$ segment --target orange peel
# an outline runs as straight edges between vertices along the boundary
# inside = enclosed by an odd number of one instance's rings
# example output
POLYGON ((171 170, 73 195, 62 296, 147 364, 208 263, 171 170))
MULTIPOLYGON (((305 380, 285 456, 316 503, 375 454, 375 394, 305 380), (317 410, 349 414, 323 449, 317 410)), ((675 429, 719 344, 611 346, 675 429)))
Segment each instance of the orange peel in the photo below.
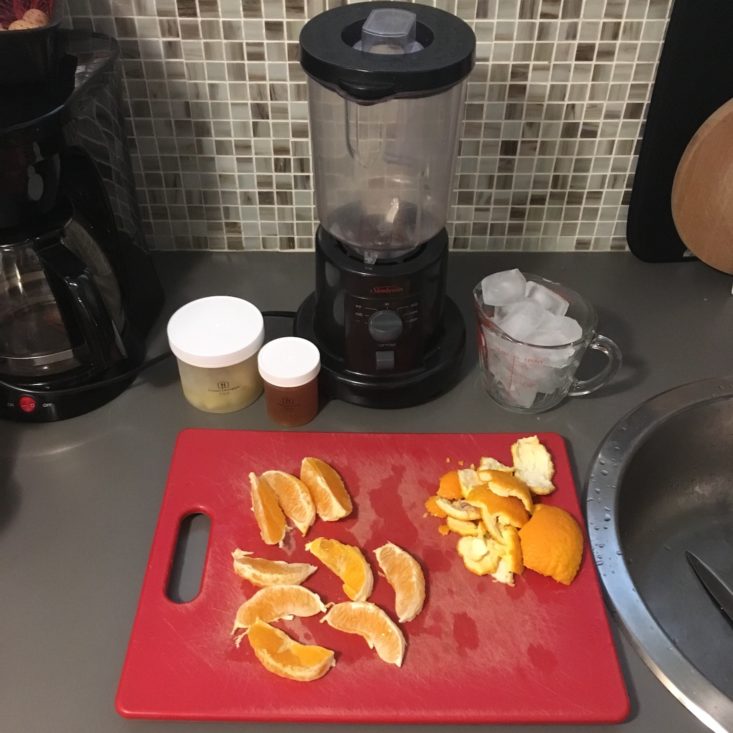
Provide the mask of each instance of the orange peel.
POLYGON ((492 457, 481 457, 478 470, 496 470, 511 473, 515 470, 513 466, 507 466, 496 459, 492 457))
POLYGON ((479 485, 483 482, 478 473, 474 468, 464 468, 457 471, 459 481, 461 488, 463 498, 465 498, 474 486, 479 485))
POLYGON ((474 521, 461 520, 450 517, 446 517, 446 525, 451 532, 463 536, 481 536, 486 533, 484 522, 482 520, 474 521))
POLYGON ((488 484, 488 488, 497 495, 504 497, 515 497, 520 500, 527 512, 531 514, 533 510, 534 505, 530 488, 521 480, 514 475, 503 471, 486 470, 479 472, 480 477, 488 484))
POLYGON ((451 517, 454 519, 466 521, 472 521, 481 519, 480 511, 463 499, 455 500, 450 500, 440 497, 436 497, 435 505, 444 513, 446 517, 451 517))
POLYGON ((431 515, 440 518, 445 518, 446 516, 445 512, 438 506, 437 501, 438 497, 434 495, 428 498, 424 503, 424 506, 427 512, 431 515))
POLYGON ((461 486, 457 470, 451 470, 441 476, 437 493, 438 496, 451 500, 455 499, 459 499, 463 497, 461 486))
POLYGON ((499 525, 508 525, 519 528, 523 526, 529 519, 529 515, 521 501, 513 496, 500 496, 485 486, 474 487, 466 500, 481 511, 483 523, 495 539, 502 541, 502 535, 499 525))
POLYGON ((459 555, 462 559, 466 568, 471 572, 480 576, 493 574, 498 568, 500 557, 498 543, 487 537, 477 537, 463 536, 458 541, 456 548, 459 555))
POLYGON ((515 475, 525 483, 535 495, 548 495, 556 490, 552 480, 555 472, 555 468, 550 453, 536 435, 520 439, 510 447, 515 469, 515 475))
POLYGON ((576 577, 582 560, 583 548, 583 536, 581 528, 573 516, 559 507, 541 504, 536 507, 535 513, 529 521, 519 532, 524 564, 527 568, 551 578, 564 585, 570 585, 576 577))

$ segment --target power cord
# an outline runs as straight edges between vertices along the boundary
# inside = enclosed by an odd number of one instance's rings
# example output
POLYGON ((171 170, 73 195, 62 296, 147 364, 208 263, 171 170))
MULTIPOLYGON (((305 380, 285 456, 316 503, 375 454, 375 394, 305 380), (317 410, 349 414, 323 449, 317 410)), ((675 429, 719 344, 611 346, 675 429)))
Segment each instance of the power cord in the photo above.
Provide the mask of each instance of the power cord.
POLYGON ((262 314, 263 317, 274 317, 295 319, 296 315, 296 311, 289 311, 273 310, 271 311, 263 311, 262 314))
POLYGON ((14 391, 20 391, 26 394, 46 398, 60 397, 80 394, 126 381, 152 366, 172 356, 172 352, 167 351, 144 362, 136 367, 114 377, 86 384, 73 387, 50 390, 25 387, 17 384, 11 384, 0 379, 0 387, 14 391))
MULTIPOLYGON (((166 351, 117 376, 87 384, 73 387, 52 390, 25 388, 19 385, 8 383, 0 378, 0 387, 14 391, 21 391, 25 394, 47 398, 60 397, 80 394, 127 381, 153 366, 173 356, 171 351, 166 351)), ((293 311, 287 311, 273 310, 261 312, 263 317, 284 318, 294 319, 297 314, 293 311)))

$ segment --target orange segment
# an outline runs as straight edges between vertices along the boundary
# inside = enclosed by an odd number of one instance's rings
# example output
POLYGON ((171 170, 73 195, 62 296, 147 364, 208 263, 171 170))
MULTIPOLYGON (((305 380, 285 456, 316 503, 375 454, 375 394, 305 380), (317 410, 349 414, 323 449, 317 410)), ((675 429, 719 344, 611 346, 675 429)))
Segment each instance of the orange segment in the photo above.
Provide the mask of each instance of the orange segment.
POLYGON ((251 488, 252 510, 259 528, 262 539, 267 545, 274 545, 281 544, 285 536, 287 529, 286 519, 278 502, 275 493, 266 481, 250 472, 249 477, 251 488))
POLYGON ((528 486, 520 479, 508 472, 491 470, 479 471, 480 477, 488 483, 488 488, 497 495, 505 497, 517 497, 522 503, 527 512, 531 514, 533 509, 533 502, 532 495, 528 486))
POLYGON ((561 508, 547 505, 538 505, 532 518, 519 532, 525 567, 552 578, 561 584, 570 585, 576 576, 581 563, 583 550, 583 537, 581 529, 574 517, 561 508))
POLYGON ((402 663, 406 647, 406 641, 400 629, 379 606, 368 602, 346 602, 333 605, 322 620, 337 630, 362 636, 370 648, 374 649, 381 660, 399 667, 402 663))
POLYGON ((318 595, 312 591, 300 585, 281 585, 265 587, 259 590, 238 608, 232 634, 240 629, 248 629, 257 619, 267 622, 285 618, 290 619, 294 617, 308 617, 325 612, 326 608, 318 595))
POLYGON ((438 506, 437 502, 438 496, 430 496, 424 503, 425 508, 430 515, 440 518, 444 518, 446 515, 444 511, 438 506))
POLYGON ((372 592, 374 579, 371 567, 358 547, 342 543, 337 540, 320 537, 305 545, 307 549, 343 581, 343 590, 350 599, 357 601, 365 601, 372 592))
POLYGON ((442 475, 439 482, 439 487, 437 491, 438 496, 448 499, 459 499, 463 496, 457 470, 452 470, 442 475))
POLYGON ((324 676, 335 664, 335 655, 333 651, 316 645, 303 645, 294 640, 282 631, 271 626, 263 621, 257 620, 250 628, 247 634, 248 641, 258 660, 268 671, 291 680, 302 681, 312 681, 324 676))
POLYGON ((302 460, 301 466, 300 479, 307 487, 313 500, 318 516, 325 521, 335 521, 347 516, 352 512, 352 501, 341 477, 334 468, 322 460, 314 457, 307 457, 302 460))
POLYGON ((254 585, 261 587, 277 585, 299 585, 318 569, 313 565, 305 563, 288 563, 284 561, 275 561, 252 556, 251 552, 236 549, 232 554, 234 572, 254 585))
POLYGON ((277 470, 270 470, 262 474, 260 478, 266 481, 274 492, 282 510, 287 518, 297 527, 304 536, 315 521, 316 513, 314 502, 307 487, 300 479, 286 472, 277 470))
POLYGON ((401 623, 413 620, 422 610, 425 599, 425 578, 421 567, 417 560, 406 551, 389 542, 375 550, 377 561, 387 581, 394 590, 395 594, 395 609, 398 619, 401 623))

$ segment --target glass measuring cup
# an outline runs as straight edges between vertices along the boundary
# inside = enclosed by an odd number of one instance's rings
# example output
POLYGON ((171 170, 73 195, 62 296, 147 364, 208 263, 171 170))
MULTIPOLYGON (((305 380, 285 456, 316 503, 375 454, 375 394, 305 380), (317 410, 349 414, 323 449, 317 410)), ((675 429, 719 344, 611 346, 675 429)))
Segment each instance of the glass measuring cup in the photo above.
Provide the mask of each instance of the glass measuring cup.
POLYGON ((553 408, 568 396, 575 397, 590 394, 608 383, 618 370, 622 362, 621 350, 613 340, 596 332, 598 317, 591 303, 578 293, 560 284, 535 275, 524 273, 525 281, 538 283, 566 300, 568 304, 567 316, 578 322, 582 335, 574 341, 549 346, 511 338, 496 322, 500 309, 484 303, 481 281, 473 289, 474 304, 477 316, 479 360, 484 387, 495 402, 507 410, 523 413, 539 413, 553 408), (607 360, 600 372, 587 379, 579 380, 575 376, 587 348, 603 353, 607 360))

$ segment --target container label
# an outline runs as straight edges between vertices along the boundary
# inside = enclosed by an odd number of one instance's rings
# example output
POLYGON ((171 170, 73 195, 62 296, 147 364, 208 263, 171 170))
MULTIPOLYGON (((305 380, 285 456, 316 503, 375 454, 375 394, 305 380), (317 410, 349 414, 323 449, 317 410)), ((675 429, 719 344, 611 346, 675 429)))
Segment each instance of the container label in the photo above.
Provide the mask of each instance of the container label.
POLYGON ((227 394, 241 389, 241 385, 237 384, 233 385, 227 380, 221 380, 216 383, 215 388, 210 388, 206 391, 221 394, 227 394))

